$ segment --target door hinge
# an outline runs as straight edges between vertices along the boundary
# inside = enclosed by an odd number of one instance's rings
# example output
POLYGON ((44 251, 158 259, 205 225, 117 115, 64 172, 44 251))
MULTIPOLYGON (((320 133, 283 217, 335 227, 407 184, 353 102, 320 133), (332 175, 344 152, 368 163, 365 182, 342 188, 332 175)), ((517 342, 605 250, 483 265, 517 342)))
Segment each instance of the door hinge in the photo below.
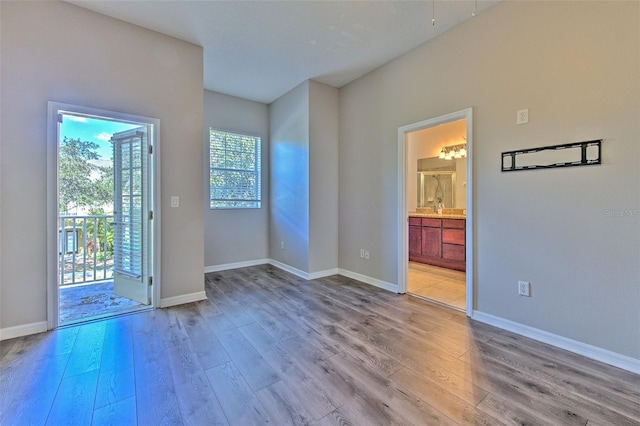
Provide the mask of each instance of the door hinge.
POLYGON ((153 147, 154 146, 150 145, 148 147, 148 152, 149 154, 153 154, 153 147))
POLYGON ((148 220, 153 220, 153 211, 149 211, 148 214, 148 220))
POLYGON ((58 123, 61 123, 62 125, 63 121, 63 114, 57 114, 57 119, 58 123))
POLYGON ((148 280, 148 285, 151 286, 152 286, 153 282, 153 278, 151 277, 149 277, 148 280))

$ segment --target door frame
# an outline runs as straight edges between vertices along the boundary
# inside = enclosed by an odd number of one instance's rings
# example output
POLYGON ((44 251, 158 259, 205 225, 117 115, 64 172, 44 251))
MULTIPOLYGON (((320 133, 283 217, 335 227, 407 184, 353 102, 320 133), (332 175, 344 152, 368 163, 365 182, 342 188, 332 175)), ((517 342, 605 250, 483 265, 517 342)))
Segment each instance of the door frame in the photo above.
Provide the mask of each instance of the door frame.
POLYGON ((160 166, 161 162, 160 151, 160 119, 64 103, 49 101, 47 109, 47 193, 46 226, 47 270, 47 326, 49 330, 57 328, 59 321, 59 291, 57 275, 58 257, 58 218, 59 214, 58 203, 58 171, 59 137, 58 114, 62 112, 88 116, 101 119, 135 123, 143 125, 150 125, 154 128, 149 142, 153 147, 153 154, 150 160, 149 171, 152 190, 149 195, 149 209, 153 211, 153 219, 150 227, 152 231, 150 236, 149 276, 154 278, 151 299, 151 307, 160 307, 161 283, 161 271, 159 266, 161 257, 161 191, 160 166))
POLYGON ((398 128, 398 245, 399 249, 398 258, 398 281, 399 293, 406 294, 408 285, 407 281, 409 260, 408 251, 408 221, 407 198, 407 178, 406 174, 408 169, 407 147, 408 141, 407 134, 413 132, 466 118, 467 158, 467 176, 466 199, 467 206, 466 233, 466 315, 472 317, 474 305, 474 260, 473 231, 474 227, 473 178, 473 108, 462 110, 403 126, 398 128))

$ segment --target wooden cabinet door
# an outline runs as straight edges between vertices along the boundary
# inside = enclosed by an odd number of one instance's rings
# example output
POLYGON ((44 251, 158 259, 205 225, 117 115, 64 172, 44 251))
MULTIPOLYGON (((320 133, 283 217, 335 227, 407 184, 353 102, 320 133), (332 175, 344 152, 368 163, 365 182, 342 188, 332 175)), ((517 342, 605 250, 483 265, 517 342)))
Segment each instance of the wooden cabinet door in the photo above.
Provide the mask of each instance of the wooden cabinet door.
POLYGON ((422 255, 426 257, 441 258, 441 248, 442 244, 441 237, 441 228, 422 227, 422 255))
POLYGON ((409 254, 416 255, 422 255, 422 234, 420 226, 409 226, 409 254))

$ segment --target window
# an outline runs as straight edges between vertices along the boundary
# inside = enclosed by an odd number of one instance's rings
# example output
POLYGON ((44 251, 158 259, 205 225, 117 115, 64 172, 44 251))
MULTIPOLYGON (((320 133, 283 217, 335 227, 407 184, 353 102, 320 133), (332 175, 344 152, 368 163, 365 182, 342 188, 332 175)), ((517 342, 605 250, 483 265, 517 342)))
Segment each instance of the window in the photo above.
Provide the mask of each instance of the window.
POLYGON ((225 132, 210 128, 210 208, 261 208, 261 141, 260 137, 225 132))

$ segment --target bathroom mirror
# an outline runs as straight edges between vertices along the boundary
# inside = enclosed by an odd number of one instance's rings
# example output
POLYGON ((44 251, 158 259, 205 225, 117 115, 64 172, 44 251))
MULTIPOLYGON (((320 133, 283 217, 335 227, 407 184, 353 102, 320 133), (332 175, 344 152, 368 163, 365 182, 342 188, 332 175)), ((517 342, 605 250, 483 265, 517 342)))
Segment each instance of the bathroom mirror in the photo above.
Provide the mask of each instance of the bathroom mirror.
POLYGON ((447 160, 436 157, 418 159, 417 166, 418 170, 417 177, 417 208, 433 208, 442 203, 444 208, 466 208, 466 158, 447 160))
POLYGON ((418 207, 424 208, 437 206, 441 204, 446 208, 454 208, 456 173, 455 171, 420 171, 418 174, 418 186, 419 190, 418 199, 418 207))

